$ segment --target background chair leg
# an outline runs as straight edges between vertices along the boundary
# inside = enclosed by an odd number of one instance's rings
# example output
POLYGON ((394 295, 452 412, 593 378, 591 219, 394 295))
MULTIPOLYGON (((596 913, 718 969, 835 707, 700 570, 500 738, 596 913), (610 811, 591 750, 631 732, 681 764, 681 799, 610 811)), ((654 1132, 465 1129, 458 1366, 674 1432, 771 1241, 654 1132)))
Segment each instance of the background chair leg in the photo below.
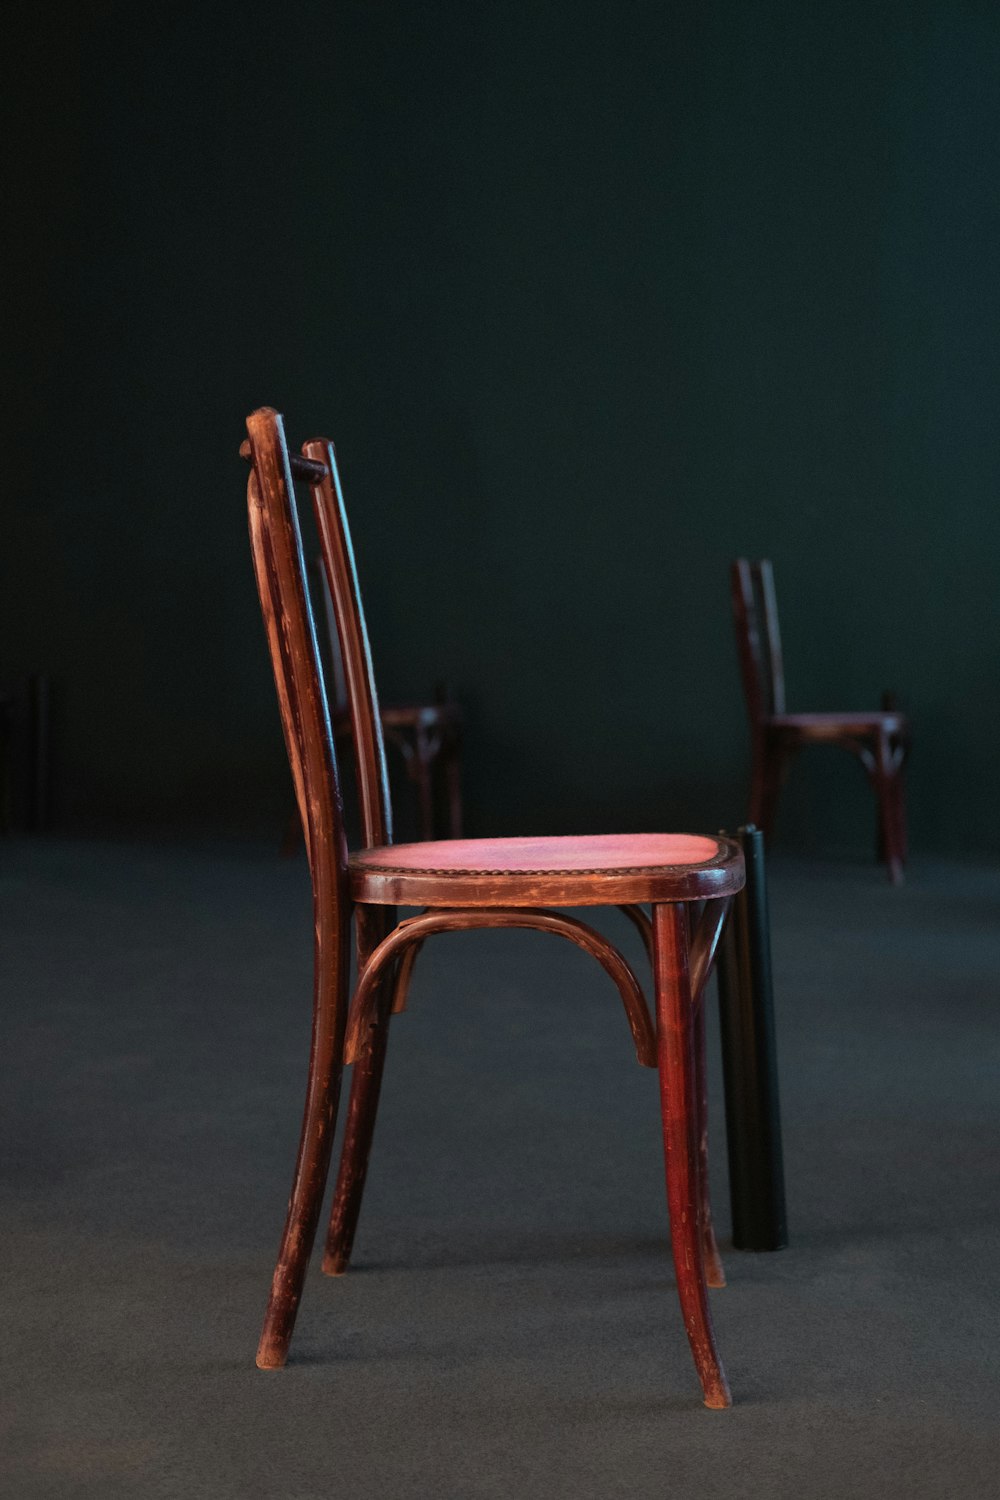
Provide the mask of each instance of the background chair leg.
MULTIPOLYGON (((325 1275, 337 1276, 345 1273, 349 1265, 364 1192, 379 1103, 389 1031, 389 1015, 395 991, 395 965, 389 965, 380 989, 378 1005, 379 1022, 372 1030, 364 1056, 354 1064, 345 1131, 322 1269, 325 1275)), ((357 912, 359 970, 390 929, 396 917, 390 908, 359 908, 357 912)))
POLYGON ((449 815, 449 836, 453 839, 461 839, 463 835, 463 809, 461 787, 461 753, 457 734, 446 749, 444 763, 449 815))
POLYGON ((746 860, 746 886, 735 896, 718 951, 717 964, 725 1095, 733 1243, 738 1250, 775 1251, 788 1244, 784 1172, 778 1086, 764 842, 761 832, 749 825, 736 832, 746 860))
POLYGON ((900 766, 893 777, 892 788, 897 851, 901 862, 904 866, 908 857, 908 839, 904 774, 900 766))
POLYGON ((754 750, 748 824, 760 828, 767 842, 771 841, 776 813, 778 797, 787 775, 789 762, 789 753, 784 749, 770 747, 765 743, 754 750))
POLYGON ((903 878, 902 859, 899 844, 900 827, 897 788, 898 772, 893 763, 892 749, 887 734, 880 733, 877 740, 874 786, 876 794, 880 835, 879 842, 888 871, 890 881, 894 884, 900 884, 903 878))
POLYGON ((435 836, 435 820, 433 774, 434 752, 427 742, 422 732, 418 729, 416 737, 415 755, 412 764, 412 773, 417 787, 419 820, 421 839, 425 841, 433 840, 435 836))
POLYGON ((318 902, 319 935, 315 979, 315 1009, 305 1108, 291 1195, 256 1359, 259 1369, 279 1368, 285 1364, 326 1186, 340 1090, 347 991, 348 949, 347 934, 331 932, 318 902))
POLYGON ((732 1405, 728 1384, 717 1352, 706 1288, 700 1205, 697 1078, 695 1064, 694 1019, 688 958, 687 921, 680 905, 659 905, 653 907, 654 967, 661 1105, 671 1239, 679 1295, 687 1334, 707 1406, 717 1409, 732 1405))

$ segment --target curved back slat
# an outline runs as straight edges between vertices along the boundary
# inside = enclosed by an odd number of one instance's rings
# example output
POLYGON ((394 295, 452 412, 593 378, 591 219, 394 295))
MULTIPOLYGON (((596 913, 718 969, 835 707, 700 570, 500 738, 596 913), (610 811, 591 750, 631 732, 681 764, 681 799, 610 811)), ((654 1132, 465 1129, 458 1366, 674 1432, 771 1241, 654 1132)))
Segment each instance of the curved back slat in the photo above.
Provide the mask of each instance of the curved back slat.
POLYGON ((332 602, 352 728, 364 848, 385 845, 392 841, 391 811, 382 727, 370 650, 355 561, 334 447, 328 439, 317 439, 302 445, 306 457, 326 470, 323 478, 310 484, 320 542, 323 565, 332 602))
POLYGON ((313 617, 307 589, 305 563, 294 498, 292 470, 280 414, 269 408, 260 408, 247 419, 252 467, 248 488, 251 545, 289 759, 303 821, 317 901, 329 902, 334 915, 345 909, 347 853, 338 772, 313 617))
POLYGON ((296 800, 307 851, 311 861, 309 842, 309 825, 303 764, 303 751, 298 732, 296 715, 293 710, 290 668, 279 623, 280 607, 267 523, 256 473, 251 471, 248 481, 248 516, 253 564, 279 704, 280 716, 295 790, 296 800))
POLYGON ((755 574, 763 609, 769 683, 770 687, 770 713, 781 714, 785 712, 785 696, 783 662, 778 613, 772 566, 770 560, 762 559, 755 565, 755 574))

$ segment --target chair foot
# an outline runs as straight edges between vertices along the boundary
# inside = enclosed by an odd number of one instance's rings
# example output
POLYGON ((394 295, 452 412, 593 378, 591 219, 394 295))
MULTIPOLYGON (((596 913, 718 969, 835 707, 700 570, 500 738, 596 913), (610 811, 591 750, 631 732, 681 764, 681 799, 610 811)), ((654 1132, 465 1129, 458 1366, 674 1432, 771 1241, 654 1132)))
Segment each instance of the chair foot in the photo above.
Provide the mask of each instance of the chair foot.
POLYGON ((258 1348, 255 1360, 257 1368, 263 1370, 279 1369, 285 1366, 287 1359, 288 1339, 272 1338, 262 1335, 258 1348))

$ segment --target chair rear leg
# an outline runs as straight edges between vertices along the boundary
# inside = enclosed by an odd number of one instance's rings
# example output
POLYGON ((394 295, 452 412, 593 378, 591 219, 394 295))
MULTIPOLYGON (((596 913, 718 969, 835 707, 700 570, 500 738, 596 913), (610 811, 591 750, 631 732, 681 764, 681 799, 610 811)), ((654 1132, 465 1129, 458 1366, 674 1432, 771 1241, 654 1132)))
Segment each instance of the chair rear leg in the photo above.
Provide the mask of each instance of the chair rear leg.
MULTIPOLYGON (((390 965, 382 984, 378 1007, 379 1023, 372 1029, 365 1053, 354 1065, 344 1137, 322 1269, 325 1275, 337 1276, 345 1273, 349 1264, 362 1203, 378 1110, 388 1040, 390 1011, 395 991, 396 966, 390 965)), ((389 910, 358 907, 357 913, 359 969, 390 928, 392 919, 383 914, 389 910)))
POLYGON ((905 865, 908 857, 908 835, 906 809, 904 766, 899 764, 893 777, 893 803, 897 851, 901 864, 905 865))
POLYGON ((900 884, 903 878, 900 836, 902 831, 899 814, 898 770, 893 763, 892 749, 889 738, 885 733, 880 733, 876 744, 876 766, 873 783, 876 794, 879 832, 879 844, 891 883, 900 884))
POLYGON ((693 1029, 694 1061, 696 1080, 697 1120, 696 1124, 699 1154, 699 1208, 706 1281, 709 1287, 720 1288, 726 1285, 725 1273, 715 1234, 709 1188, 708 1123, 708 1096, 706 1050, 706 1009, 703 995, 697 1003, 693 1029))
POLYGON ((717 1351, 707 1296, 700 1204, 700 1166, 694 1008, 692 1003, 686 919, 681 905, 658 905, 653 908, 654 967, 662 1123, 671 1236, 678 1291, 687 1334, 707 1406, 718 1409, 732 1405, 729 1388, 717 1351))
POLYGON ((374 1028, 368 1050, 354 1065, 345 1133, 322 1269, 325 1275, 337 1276, 345 1273, 349 1265, 364 1192, 378 1109, 388 1038, 387 1017, 383 1017, 381 1024, 374 1028))

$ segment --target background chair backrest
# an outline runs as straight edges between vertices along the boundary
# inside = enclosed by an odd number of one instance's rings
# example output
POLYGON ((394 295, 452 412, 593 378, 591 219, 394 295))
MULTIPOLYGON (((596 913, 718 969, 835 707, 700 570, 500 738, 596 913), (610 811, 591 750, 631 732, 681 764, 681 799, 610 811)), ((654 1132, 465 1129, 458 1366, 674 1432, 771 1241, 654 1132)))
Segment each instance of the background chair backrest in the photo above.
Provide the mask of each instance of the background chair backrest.
POLYGON ((744 690, 751 723, 756 725, 771 715, 785 713, 785 696, 782 649, 772 565, 767 559, 752 563, 745 559, 736 559, 731 566, 731 583, 734 618, 744 690))

